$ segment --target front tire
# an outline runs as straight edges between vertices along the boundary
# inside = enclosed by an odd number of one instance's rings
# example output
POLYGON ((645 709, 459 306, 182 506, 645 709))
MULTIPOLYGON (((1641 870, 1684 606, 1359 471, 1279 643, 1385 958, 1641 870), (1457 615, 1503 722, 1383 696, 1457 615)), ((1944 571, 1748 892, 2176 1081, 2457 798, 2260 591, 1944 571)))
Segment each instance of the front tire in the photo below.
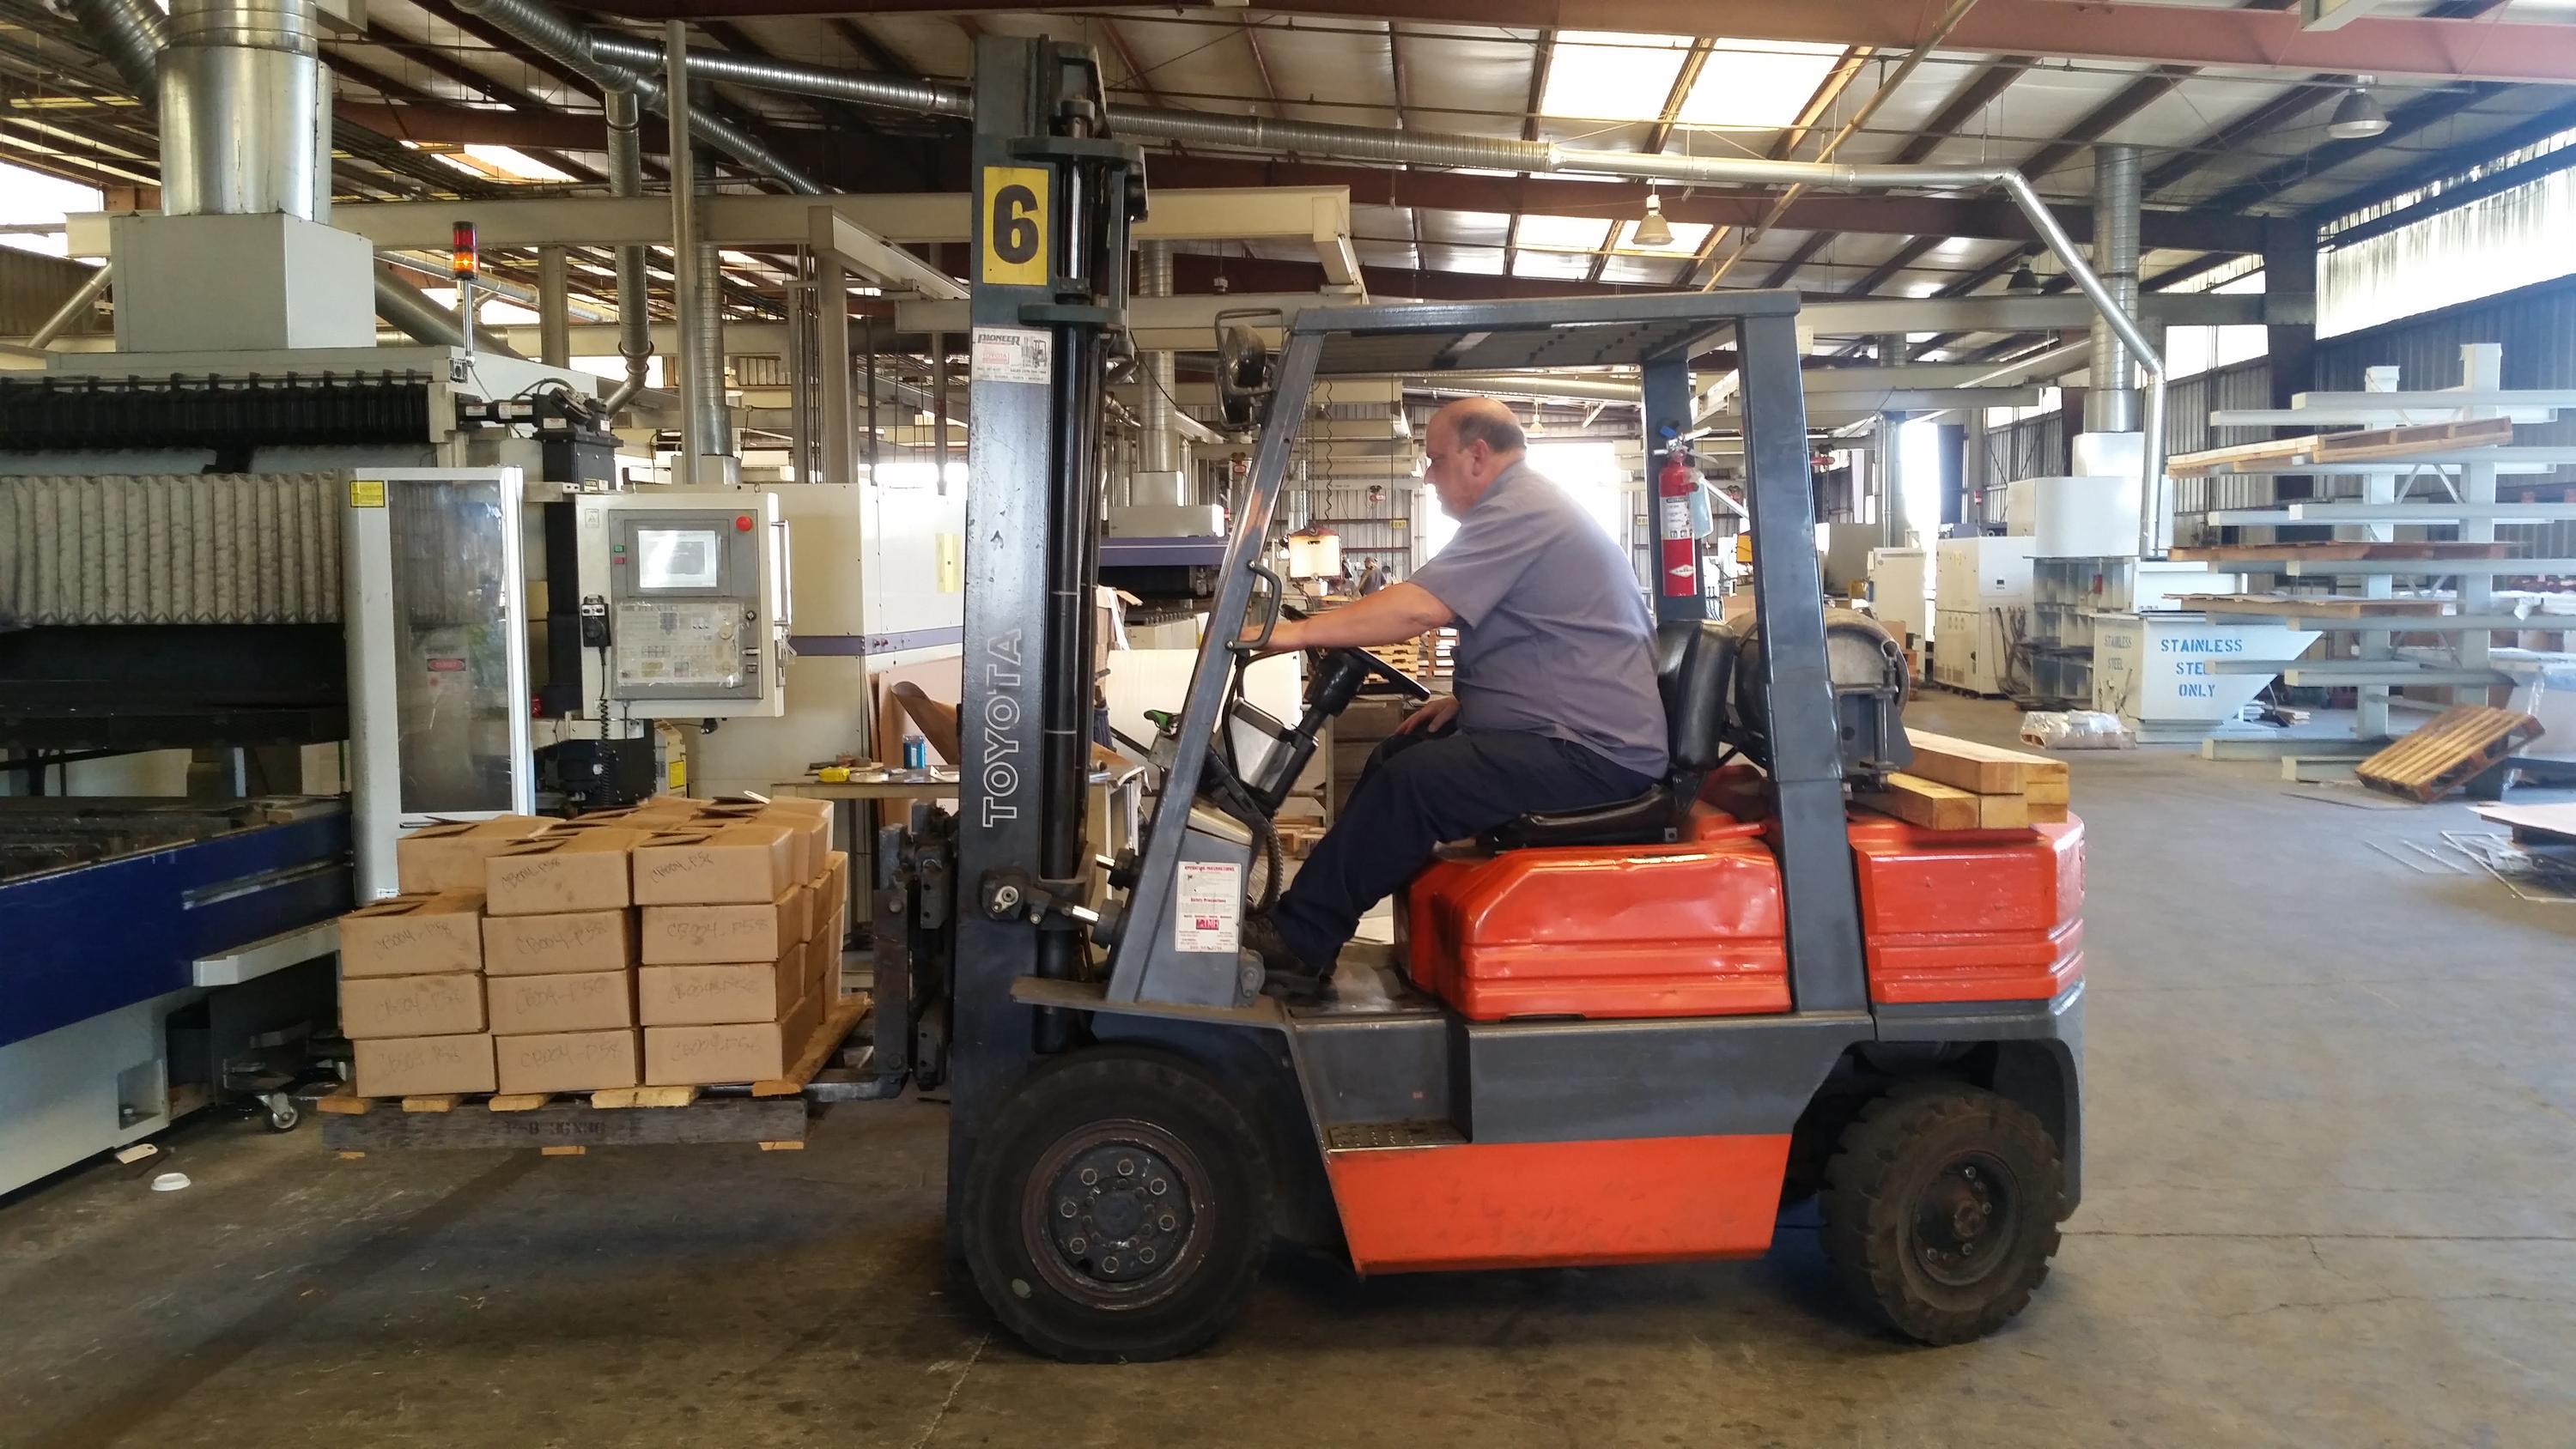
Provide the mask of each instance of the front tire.
POLYGON ((1824 1250, 1855 1297, 1878 1310, 1897 1331, 1931 1346, 1966 1342, 1994 1332, 2026 1306, 2060 1244, 2059 1223, 2064 1213, 2061 1158, 2056 1144, 2032 1113, 1993 1093, 1959 1083, 1907 1087, 1869 1104, 1845 1130, 1827 1169, 1821 1203, 1824 1250))
POLYGON ((1001 1108, 979 1147, 965 1187, 963 1235, 969 1267, 982 1297, 1002 1324, 1040 1355, 1071 1362, 1157 1361, 1189 1354, 1215 1338, 1240 1311, 1267 1255, 1271 1230, 1271 1170, 1258 1128, 1218 1081, 1179 1059, 1121 1048, 1098 1048, 1059 1058, 1028 1078, 1001 1108))

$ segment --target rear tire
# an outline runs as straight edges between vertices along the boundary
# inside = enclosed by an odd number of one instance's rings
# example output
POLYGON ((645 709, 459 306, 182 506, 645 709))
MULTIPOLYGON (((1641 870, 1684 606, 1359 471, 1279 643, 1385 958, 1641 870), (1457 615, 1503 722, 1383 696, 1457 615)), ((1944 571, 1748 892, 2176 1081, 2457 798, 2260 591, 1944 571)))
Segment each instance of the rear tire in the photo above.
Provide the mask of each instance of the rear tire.
POLYGON ((963 1206, 964 1251, 980 1294, 1002 1324, 1040 1355, 1071 1362, 1140 1362, 1175 1358, 1202 1348, 1234 1320, 1256 1280, 1270 1244, 1272 1177, 1259 1128, 1218 1081, 1177 1058, 1123 1048, 1097 1048, 1059 1058, 1023 1083, 995 1116, 968 1175, 963 1206))
POLYGON ((1827 1169, 1821 1203, 1824 1251, 1854 1296, 1880 1312, 1897 1331, 1928 1345, 1956 1344, 1989 1335, 2021 1311, 2047 1274, 2063 1215, 2062 1164, 2057 1146, 2033 1114, 1997 1095, 1962 1083, 1907 1087, 1869 1103, 1845 1131, 1827 1169))

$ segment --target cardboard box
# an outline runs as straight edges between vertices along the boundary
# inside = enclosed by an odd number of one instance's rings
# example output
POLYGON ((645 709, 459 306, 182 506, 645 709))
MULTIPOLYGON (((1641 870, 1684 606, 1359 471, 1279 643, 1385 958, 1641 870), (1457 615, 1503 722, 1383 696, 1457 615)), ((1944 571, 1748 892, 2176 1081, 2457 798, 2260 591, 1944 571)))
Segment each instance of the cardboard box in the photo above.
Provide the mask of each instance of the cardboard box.
POLYGON ((563 974, 625 970, 635 962, 634 912, 627 910, 610 911, 484 918, 482 922, 484 972, 490 976, 563 974))
POLYGON ((398 888, 405 894, 484 889, 483 860, 494 852, 546 832, 556 822, 535 816, 501 815, 484 820, 451 822, 428 826, 399 838, 396 843, 398 888))
POLYGON ((631 850, 653 836, 650 831, 600 827, 555 832, 496 851, 484 861, 484 890, 487 915, 508 916, 621 909, 630 904, 631 850))
POLYGON ((482 968, 481 898, 478 892, 452 892, 433 895, 406 895, 373 902, 339 919, 338 948, 342 978, 476 972, 482 968))
POLYGON ((835 850, 827 853, 826 864, 822 877, 821 899, 837 908, 845 908, 849 898, 849 857, 847 851, 835 850))
POLYGON ((790 912, 787 928, 799 942, 810 938, 821 913, 822 908, 819 895, 809 881, 791 888, 788 893, 790 912))
POLYGON ((684 797, 660 796, 630 807, 588 812, 562 824, 559 828, 629 828, 655 830, 675 827, 696 819, 704 803, 684 797))
POLYGON ((494 1041, 499 1093, 523 1093, 578 1091, 637 1086, 640 1081, 638 1031, 630 1029, 503 1036, 494 1041))
POLYGON ((361 977, 343 980, 340 986, 340 1020, 342 1034, 351 1039, 406 1037, 433 1037, 480 1032, 486 1030, 483 978, 470 972, 445 974, 361 977))
POLYGON ((756 905, 683 906, 646 906, 641 913, 639 960, 646 966, 774 961, 804 939, 796 889, 789 889, 768 903, 756 905))
POLYGON ((795 834, 792 874, 799 881, 809 880, 823 872, 831 845, 831 819, 828 813, 818 813, 797 808, 785 801, 764 807, 753 822, 783 826, 795 834))
POLYGON ((635 977, 626 970, 555 975, 486 977, 491 1031, 500 1036, 597 1031, 637 1026, 635 977))
POLYGON ((795 848, 793 833, 779 825, 744 823, 708 829, 686 829, 661 832, 634 847, 633 898, 638 905, 679 905, 771 902, 800 879, 791 869, 795 848))
POLYGON ((791 1016, 808 994, 807 948, 799 944, 775 962, 640 967, 637 977, 640 1022, 645 1026, 778 1022, 791 1016))
POLYGON ((821 1016, 819 1004, 810 997, 799 1003, 785 1020, 773 1023, 644 1027, 645 1081, 657 1085, 718 1084, 752 1082, 782 1077, 805 1049, 821 1016))
POLYGON ((358 1040, 352 1043, 355 1093, 364 1096, 400 1096, 494 1091, 495 1084, 494 1038, 486 1032, 473 1034, 358 1040))
POLYGON ((812 983, 809 993, 818 999, 825 1011, 837 1003, 841 995, 841 975, 840 918, 836 916, 824 921, 824 927, 805 943, 807 974, 812 983))

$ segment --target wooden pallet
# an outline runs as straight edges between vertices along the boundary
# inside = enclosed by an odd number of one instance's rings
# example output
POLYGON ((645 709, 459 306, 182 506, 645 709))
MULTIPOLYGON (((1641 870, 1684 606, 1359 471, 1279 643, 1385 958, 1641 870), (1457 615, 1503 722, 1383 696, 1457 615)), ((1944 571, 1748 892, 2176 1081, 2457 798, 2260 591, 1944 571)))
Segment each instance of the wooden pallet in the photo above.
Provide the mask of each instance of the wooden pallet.
POLYGON ((362 1157, 369 1149, 537 1146, 547 1155, 579 1155, 590 1146, 752 1142, 765 1151, 802 1149, 808 1114, 802 1092, 865 1016, 870 1001, 862 992, 843 999, 826 1016, 785 1076, 748 1084, 748 1097, 711 1095, 704 1086, 651 1086, 544 1094, 441 1094, 406 1097, 360 1097, 348 1086, 316 1102, 324 1123, 324 1143, 345 1158, 362 1157))
POLYGON ((2525 713, 2482 705, 2455 706, 2357 764, 2355 774, 2368 788, 2426 804, 2465 784, 2544 732, 2539 722, 2525 713))
POLYGON ((1278 820, 1272 825, 1278 836, 1282 854, 1289 859, 1305 859, 1326 832, 1327 827, 1321 821, 1291 820, 1278 820))

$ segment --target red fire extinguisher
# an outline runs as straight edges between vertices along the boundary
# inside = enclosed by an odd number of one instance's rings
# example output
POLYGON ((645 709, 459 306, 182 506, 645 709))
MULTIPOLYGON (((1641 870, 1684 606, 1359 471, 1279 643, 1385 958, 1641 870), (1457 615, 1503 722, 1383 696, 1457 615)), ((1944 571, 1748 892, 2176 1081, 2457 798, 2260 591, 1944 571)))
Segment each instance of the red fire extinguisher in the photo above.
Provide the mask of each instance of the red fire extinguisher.
POLYGON ((1669 449, 1658 479, 1661 595, 1672 598, 1697 598, 1701 593, 1697 539, 1693 530, 1690 502, 1703 483, 1681 444, 1676 441, 1669 449))

